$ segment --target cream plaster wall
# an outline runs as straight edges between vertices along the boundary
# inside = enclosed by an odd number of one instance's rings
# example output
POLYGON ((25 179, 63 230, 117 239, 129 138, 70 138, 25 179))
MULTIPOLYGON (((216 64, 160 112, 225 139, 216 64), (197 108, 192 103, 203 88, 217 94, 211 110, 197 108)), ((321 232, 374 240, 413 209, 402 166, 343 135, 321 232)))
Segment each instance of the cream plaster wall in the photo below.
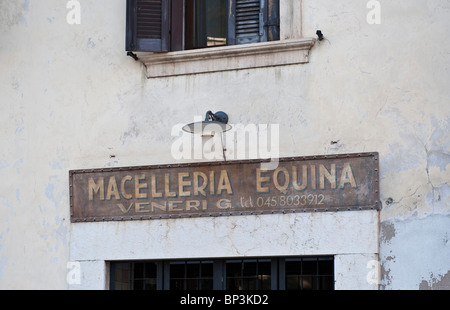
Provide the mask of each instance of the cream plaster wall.
MULTIPOLYGON (((207 110, 226 110, 233 124, 280 124, 280 156, 294 156, 375 151, 380 153, 381 194, 382 206, 378 240, 370 240, 370 249, 361 250, 356 256, 337 256, 337 288, 348 288, 343 279, 351 276, 354 289, 368 284, 360 278, 370 270, 365 265, 379 254, 381 266, 381 288, 390 289, 449 288, 450 151, 449 127, 450 115, 450 94, 448 89, 450 58, 449 50, 450 6, 448 0, 381 1, 381 25, 369 25, 366 20, 368 12, 366 0, 303 0, 301 9, 302 21, 301 30, 304 37, 315 37, 316 29, 321 29, 326 38, 313 47, 307 64, 153 79, 146 79, 143 65, 126 56, 124 49, 125 27, 125 0, 81 0, 81 25, 68 25, 66 1, 13 0, 0 2, 0 138, 0 289, 32 288, 69 289, 67 261, 82 260, 82 270, 106 271, 101 254, 95 260, 86 263, 80 238, 92 232, 89 251, 108 233, 121 236, 168 224, 179 235, 182 221, 99 225, 91 229, 83 224, 70 224, 68 170, 73 169, 113 167, 171 163, 175 160, 169 155, 174 138, 170 135, 173 125, 191 122, 195 115, 203 116, 207 110)), ((232 219, 219 218, 208 224, 193 219, 192 226, 219 224, 217 233, 223 235, 243 228, 232 223, 246 221, 255 222, 247 228, 256 229, 266 218, 237 217, 232 219)), ((247 245, 227 246, 223 253, 261 253, 250 247, 250 239, 234 239, 247 245)), ((280 223, 307 222, 307 216, 273 216, 280 223)), ((84 287, 104 288, 104 277, 93 275, 84 287)), ((161 248, 160 257, 178 257, 181 252, 161 248)), ((330 222, 352 213, 322 215, 330 222)), ((372 236, 378 225, 372 222, 363 233, 372 236)), ((336 235, 337 245, 345 243, 345 235, 336 235)), ((272 251, 293 253, 290 246, 272 251)), ((295 237, 288 237, 289 244, 299 243, 295 237)), ((357 212, 356 219, 365 218, 365 212, 357 212)), ((306 253, 301 246, 297 253, 306 253)))
POLYGON ((302 255, 332 255, 356 257, 350 264, 345 260, 339 260, 337 267, 339 274, 338 287, 349 287, 361 289, 378 289, 377 283, 366 282, 368 272, 367 263, 377 257, 378 249, 377 237, 378 231, 378 213, 374 211, 359 211, 355 212, 305 214, 246 216, 148 221, 126 223, 122 222, 108 223, 85 223, 72 226, 72 239, 70 260, 81 264, 79 268, 82 280, 69 287, 73 289, 104 288, 106 278, 102 268, 95 272, 89 267, 94 261, 100 263, 111 260, 167 259, 196 258, 297 256, 302 255), (353 264, 358 266, 357 272, 347 272, 353 264), (92 277, 93 272, 99 276, 92 277))

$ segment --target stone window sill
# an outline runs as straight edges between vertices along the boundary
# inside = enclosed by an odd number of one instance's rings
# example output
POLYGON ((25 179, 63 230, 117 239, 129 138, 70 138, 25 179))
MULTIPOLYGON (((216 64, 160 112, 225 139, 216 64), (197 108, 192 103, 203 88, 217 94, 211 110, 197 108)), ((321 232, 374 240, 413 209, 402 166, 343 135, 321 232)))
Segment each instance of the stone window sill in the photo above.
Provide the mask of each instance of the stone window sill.
POLYGON ((164 77, 193 74, 216 72, 255 68, 296 64, 309 63, 309 52, 315 43, 315 38, 303 38, 301 39, 295 39, 262 43, 230 46, 165 53, 155 53, 143 55, 139 55, 140 60, 145 64, 148 78, 164 77))

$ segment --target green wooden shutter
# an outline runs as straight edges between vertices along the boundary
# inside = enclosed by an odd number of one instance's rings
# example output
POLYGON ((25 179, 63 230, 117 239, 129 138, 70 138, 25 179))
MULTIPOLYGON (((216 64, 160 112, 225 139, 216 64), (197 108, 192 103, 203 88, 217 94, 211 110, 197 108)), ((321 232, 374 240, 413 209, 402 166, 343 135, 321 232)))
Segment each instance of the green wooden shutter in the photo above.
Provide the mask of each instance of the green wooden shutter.
POLYGON ((228 37, 227 39, 228 45, 232 45, 253 43, 264 42, 272 40, 279 40, 279 0, 228 0, 230 10, 228 24, 228 37))
POLYGON ((126 51, 141 51, 164 52, 168 52, 170 47, 170 40, 169 27, 170 29, 169 19, 170 5, 169 0, 127 0, 127 20, 126 43, 126 51))

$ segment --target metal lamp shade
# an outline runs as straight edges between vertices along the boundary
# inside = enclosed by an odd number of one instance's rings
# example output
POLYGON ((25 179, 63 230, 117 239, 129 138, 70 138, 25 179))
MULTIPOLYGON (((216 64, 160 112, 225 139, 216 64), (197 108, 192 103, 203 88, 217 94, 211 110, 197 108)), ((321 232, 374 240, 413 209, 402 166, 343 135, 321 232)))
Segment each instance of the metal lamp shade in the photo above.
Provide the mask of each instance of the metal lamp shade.
POLYGON ((226 132, 232 128, 232 126, 221 122, 215 121, 204 121, 200 122, 197 122, 186 125, 183 128, 184 131, 190 133, 194 134, 198 134, 202 136, 213 136, 218 133, 226 132))

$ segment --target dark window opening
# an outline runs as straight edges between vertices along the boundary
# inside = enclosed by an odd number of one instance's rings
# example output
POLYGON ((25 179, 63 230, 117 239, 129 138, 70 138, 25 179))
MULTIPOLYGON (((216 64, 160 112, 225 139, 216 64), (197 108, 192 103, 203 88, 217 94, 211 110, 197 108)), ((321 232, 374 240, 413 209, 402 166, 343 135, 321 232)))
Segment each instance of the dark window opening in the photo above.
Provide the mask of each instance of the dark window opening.
POLYGON ((279 22, 280 11, 279 0, 127 0, 126 51, 142 51, 163 52, 185 50, 220 46, 275 41, 280 39, 279 22))
POLYGON ((170 290, 213 290, 213 261, 180 261, 176 262, 170 262, 170 290))
POLYGON ((271 259, 246 259, 244 260, 230 260, 226 261, 226 290, 271 290, 271 259))
POLYGON ((334 257, 326 257, 300 257, 268 258, 225 259, 195 260, 151 261, 127 262, 110 262, 110 290, 117 290, 334 290, 334 257))
POLYGON ((227 14, 226 1, 220 0, 186 0, 185 5, 185 49, 193 49, 227 45, 226 44, 227 34, 227 14))
POLYGON ((294 258, 285 260, 285 284, 286 290, 319 290, 329 288, 334 281, 333 270, 332 266, 327 259, 317 258, 294 258))

